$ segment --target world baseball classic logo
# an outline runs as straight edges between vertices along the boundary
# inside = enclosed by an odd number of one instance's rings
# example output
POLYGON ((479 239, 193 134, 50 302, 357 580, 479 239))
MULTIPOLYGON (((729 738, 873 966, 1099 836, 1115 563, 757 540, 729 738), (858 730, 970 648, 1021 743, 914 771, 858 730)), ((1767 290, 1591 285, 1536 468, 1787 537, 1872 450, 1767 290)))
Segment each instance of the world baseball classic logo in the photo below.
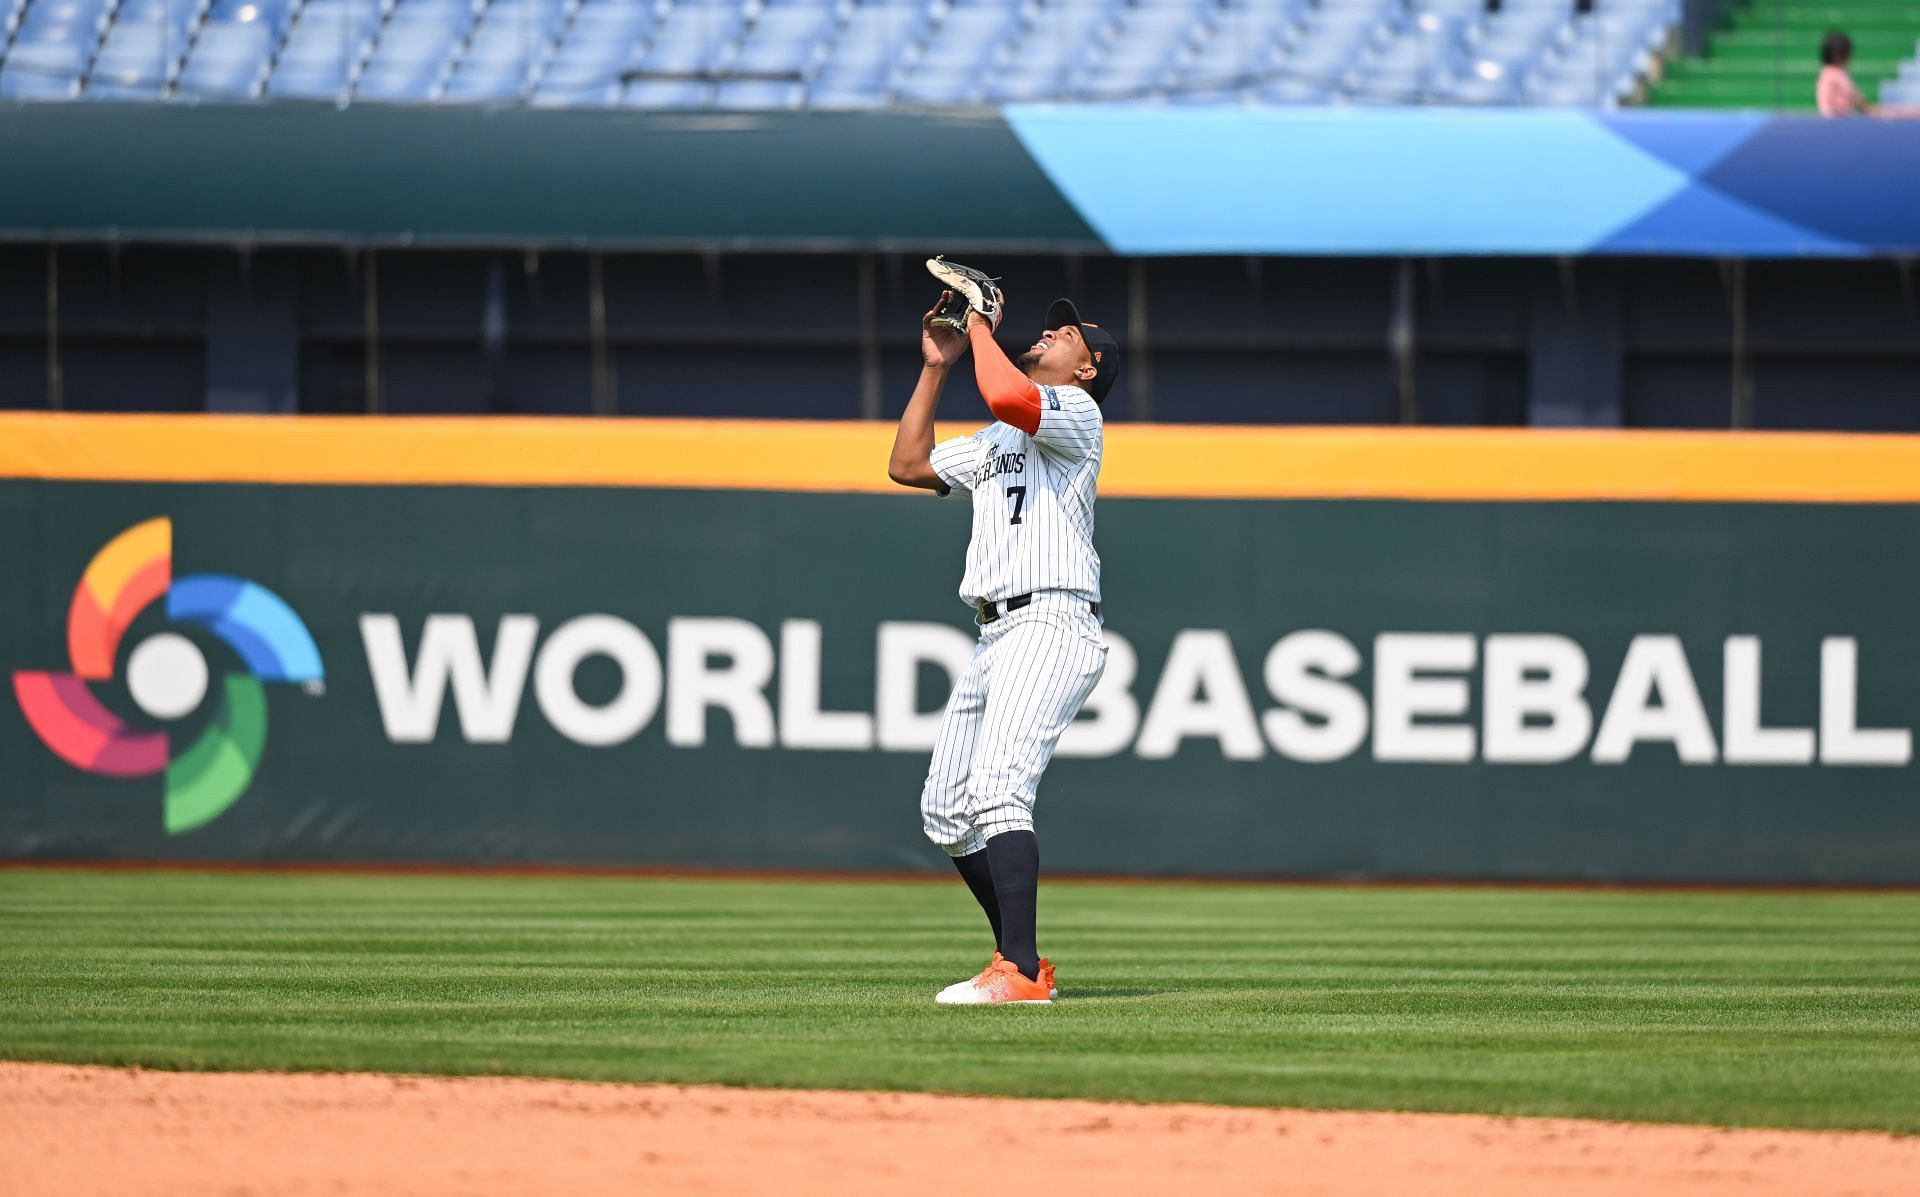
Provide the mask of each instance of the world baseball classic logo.
MULTIPOLYGON (((173 578, 171 520, 161 516, 126 529, 101 548, 86 568, 71 602, 67 627, 71 672, 16 671, 13 688, 28 723, 53 753, 83 771, 123 778, 165 773, 164 829, 171 835, 193 830, 220 816, 245 792, 261 760, 267 728, 266 682, 320 685, 324 674, 317 646, 303 621, 281 597, 251 580, 214 573, 173 578), (123 636, 139 614, 163 595, 169 620, 202 628, 229 646, 247 670, 220 675, 216 710, 198 737, 176 754, 166 731, 133 728, 101 703, 88 683, 111 681, 123 636)), ((135 704, 154 721, 178 721, 198 709, 209 690, 209 666, 198 646, 186 636, 171 631, 152 634, 135 647, 127 660, 127 688, 135 704)))

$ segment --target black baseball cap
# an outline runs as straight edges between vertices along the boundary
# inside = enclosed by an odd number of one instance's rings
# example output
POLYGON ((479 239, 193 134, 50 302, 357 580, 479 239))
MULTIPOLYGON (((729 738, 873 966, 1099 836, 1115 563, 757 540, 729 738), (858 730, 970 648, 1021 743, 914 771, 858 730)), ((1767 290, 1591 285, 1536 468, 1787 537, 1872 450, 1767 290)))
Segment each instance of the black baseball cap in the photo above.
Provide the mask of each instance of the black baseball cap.
POLYGON ((1084 322, 1069 299, 1062 298, 1055 301, 1049 307, 1046 318, 1046 328, 1051 330, 1071 324, 1078 329, 1091 352, 1096 373, 1086 388, 1096 403, 1103 403, 1117 378, 1120 366, 1120 348, 1113 336, 1097 325, 1084 322))

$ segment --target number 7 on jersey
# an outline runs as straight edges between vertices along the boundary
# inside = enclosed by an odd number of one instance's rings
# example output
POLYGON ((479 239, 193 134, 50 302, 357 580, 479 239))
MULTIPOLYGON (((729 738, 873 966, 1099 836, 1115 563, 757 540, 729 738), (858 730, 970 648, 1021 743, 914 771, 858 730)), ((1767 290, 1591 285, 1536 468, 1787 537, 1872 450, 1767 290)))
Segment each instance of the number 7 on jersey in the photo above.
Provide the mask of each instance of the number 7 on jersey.
POLYGON ((1006 492, 1013 501, 1013 509, 1010 524, 1017 525, 1022 523, 1021 513, 1027 488, 1022 485, 1007 488, 1006 492))

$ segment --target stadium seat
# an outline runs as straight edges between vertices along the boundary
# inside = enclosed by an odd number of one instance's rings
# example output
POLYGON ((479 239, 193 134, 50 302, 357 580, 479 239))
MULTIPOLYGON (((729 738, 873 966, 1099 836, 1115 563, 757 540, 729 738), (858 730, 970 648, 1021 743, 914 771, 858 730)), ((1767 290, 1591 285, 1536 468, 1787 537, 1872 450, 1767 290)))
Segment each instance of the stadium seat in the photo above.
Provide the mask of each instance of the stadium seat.
POLYGON ((284 45, 266 83, 265 94, 274 98, 333 100, 346 96, 352 70, 358 66, 379 28, 380 14, 373 0, 309 0, 293 20, 284 45))
POLYGON ((1027 27, 1020 33, 1021 45, 1046 44, 1072 51, 1084 51, 1097 45, 1117 23, 1116 6, 1104 0, 1060 0, 1060 2, 1042 3, 1032 10, 1027 27))
POLYGON ((1077 64, 1070 76, 1074 93, 1094 98, 1130 99, 1141 98, 1171 82, 1176 63, 1184 48, 1176 42, 1123 40, 1111 43, 1105 52, 1092 61, 1077 64))
POLYGON ((808 89, 806 103, 811 107, 826 109, 858 109, 884 106, 889 100, 888 87, 897 63, 909 55, 924 36, 930 24, 926 11, 921 5, 877 4, 863 5, 853 10, 816 68, 808 89))
POLYGON ((177 80, 176 89, 179 94, 209 98, 237 99, 250 97, 261 80, 271 49, 270 25, 257 19, 242 23, 209 24, 201 32, 177 80))
POLYGON ((1282 79, 1248 90, 1242 94, 1250 101, 1265 104, 1292 105, 1329 103, 1341 98, 1330 83, 1304 79, 1282 79))
POLYGON ((107 0, 31 0, 24 12, 19 28, 21 39, 27 39, 42 31, 59 28, 76 28, 96 35, 101 32, 107 18, 107 0))
POLYGON ((929 26, 929 19, 925 8, 916 4, 877 4, 861 6, 850 13, 826 59, 831 63, 852 62, 892 61, 923 38, 929 26))
POLYGON ((1513 102, 1519 94, 1517 82, 1503 69, 1494 64, 1484 68, 1477 65, 1472 72, 1449 79, 1436 80, 1430 87, 1435 98, 1466 104, 1500 104, 1513 102))
POLYGON ((619 77, 633 62, 656 20, 653 6, 626 0, 586 0, 562 33, 557 47, 538 74, 538 83, 532 100, 536 105, 562 107, 611 104, 618 101, 622 88, 619 77))
POLYGON ((616 102, 621 89, 620 76, 628 63, 633 47, 627 43, 600 43, 584 40, 562 43, 543 67, 538 68, 530 103, 545 107, 605 106, 616 102))
POLYGON ((1897 78, 1882 85, 1879 97, 1880 102, 1908 106, 1920 105, 1920 80, 1905 78, 1897 78))
POLYGON ((207 11, 204 29, 226 26, 254 26, 266 30, 269 36, 269 44, 263 49, 259 66, 266 67, 276 47, 272 42, 284 34, 292 18, 293 6, 292 0, 214 0, 207 11))
POLYGON ((712 48, 724 45, 738 37, 745 22, 745 6, 735 3, 693 3, 674 6, 662 19, 655 30, 655 39, 660 42, 698 44, 712 48))
POLYGON ((710 84, 694 82, 663 82, 639 81, 627 85, 621 94, 620 103, 626 107, 672 109, 696 109, 710 106, 712 88, 710 84))
POLYGON ((1237 101, 1242 86, 1248 86, 1276 69, 1281 57, 1281 46, 1299 24, 1299 4, 1278 3, 1253 7, 1233 7, 1220 12, 1185 63, 1179 66, 1173 80, 1178 88, 1170 98, 1183 103, 1203 103, 1205 94, 1237 101), (1195 91, 1213 84, 1227 84, 1226 91, 1195 91))
POLYGON ((567 40, 571 43, 588 39, 615 39, 629 42, 650 35, 655 21, 655 10, 651 5, 630 0, 588 0, 576 13, 568 30, 567 40))
POLYGON ((900 101, 908 104, 931 105, 956 105, 976 102, 984 89, 984 82, 979 71, 970 66, 955 69, 914 71, 907 75, 896 90, 900 101))
MULTIPOLYGON (((836 19, 834 9, 825 6, 793 4, 783 8, 771 8, 762 13, 745 37, 728 65, 731 71, 763 74, 786 73, 804 74, 816 66, 834 30, 836 19)), ((729 90, 718 99, 722 106, 732 107, 729 97, 744 99, 766 98, 747 91, 729 90)))
POLYGON ((470 103, 499 103, 518 99, 528 91, 539 67, 550 58, 558 32, 567 14, 563 0, 496 0, 482 14, 464 48, 456 47, 450 62, 447 79, 431 98, 470 103))
POLYGON ((81 75, 86 65, 85 53, 77 39, 61 41, 45 39, 34 42, 14 45, 0 69, 0 97, 16 100, 68 100, 77 94, 81 75))
POLYGON ((85 90, 93 99, 150 98, 160 96, 167 82, 170 63, 175 53, 184 48, 164 24, 147 25, 115 22, 110 28, 95 59, 85 90))
POLYGON ((746 80, 720 83, 716 86, 716 107, 738 110, 787 110, 798 107, 805 99, 805 88, 797 82, 788 83, 746 80))
POLYGON ((1019 28, 1018 13, 1008 8, 975 8, 955 11, 933 31, 927 44, 915 64, 916 68, 939 72, 981 69, 1019 28))
POLYGON ((822 95, 833 95, 877 92, 883 87, 891 66, 883 60, 850 61, 830 58, 817 68, 810 82, 809 103, 817 104, 822 95))
POLYGON ((424 19, 415 23, 390 25, 377 41, 365 66, 353 84, 355 98, 388 101, 424 101, 440 75, 457 43, 461 31, 432 19, 424 19))
POLYGON ((108 41, 112 41, 114 35, 142 29, 153 35, 158 45, 161 65, 157 74, 164 80, 170 78, 179 62, 186 54, 202 8, 201 0, 123 0, 114 13, 108 41))

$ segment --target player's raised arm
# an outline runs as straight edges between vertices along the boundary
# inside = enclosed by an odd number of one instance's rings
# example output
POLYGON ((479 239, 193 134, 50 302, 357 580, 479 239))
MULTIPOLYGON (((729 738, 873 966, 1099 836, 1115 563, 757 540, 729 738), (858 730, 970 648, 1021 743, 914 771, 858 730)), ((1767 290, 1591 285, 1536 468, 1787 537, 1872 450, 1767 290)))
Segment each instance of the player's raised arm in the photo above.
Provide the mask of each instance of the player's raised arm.
POLYGON ((967 340, 946 326, 934 324, 934 317, 953 296, 947 291, 922 320, 923 370, 898 427, 888 466, 889 479, 901 485, 944 492, 946 485, 932 463, 935 412, 950 369, 967 350, 967 340))
POLYGON ((969 312, 969 336, 974 352, 976 384, 996 419, 1031 436, 1038 431, 1041 418, 1041 393, 1038 385, 1007 357, 994 338, 992 324, 977 312, 969 312))
POLYGON ((968 337, 975 351, 976 383, 996 419, 1031 436, 1040 423, 1041 394, 1035 382, 1001 350, 992 337, 1004 311, 1004 297, 993 278, 978 270, 937 257, 926 262, 930 272, 966 301, 968 337))

